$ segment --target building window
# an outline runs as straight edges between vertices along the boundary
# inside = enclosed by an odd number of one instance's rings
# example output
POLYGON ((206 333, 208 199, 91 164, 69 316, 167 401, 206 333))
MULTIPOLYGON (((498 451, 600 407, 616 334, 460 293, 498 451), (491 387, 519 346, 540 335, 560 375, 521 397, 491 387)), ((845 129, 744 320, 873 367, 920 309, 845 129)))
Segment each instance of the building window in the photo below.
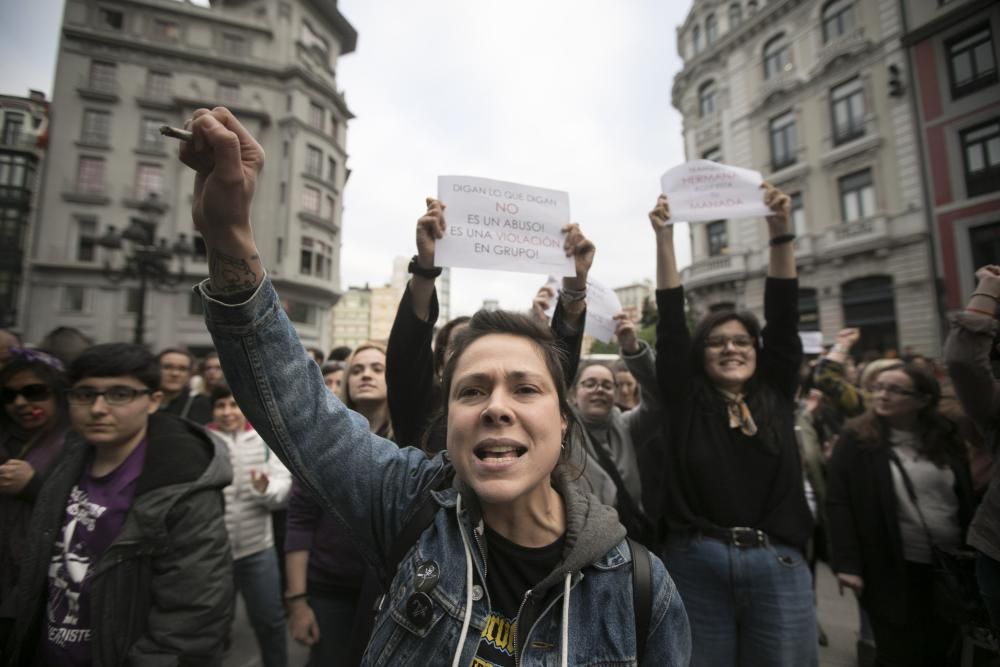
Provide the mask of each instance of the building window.
POLYGON ((947 45, 952 94, 953 99, 960 97, 995 83, 997 79, 997 68, 990 26, 987 22, 948 41, 947 45))
POLYGON ((721 163, 722 161, 722 152, 720 147, 714 147, 705 151, 702 155, 702 159, 708 160, 721 163))
POLYGON ((801 331, 821 331, 820 323, 817 290, 814 288, 799 288, 798 303, 799 316, 798 329, 801 331))
POLYGON ((222 33, 222 50, 223 54, 241 56, 245 54, 247 50, 247 43, 243 36, 227 33, 222 33))
POLYGON ((320 178, 322 177, 323 159, 322 149, 311 145, 307 145, 306 162, 305 169, 307 174, 320 178))
POLYGON ((725 219, 706 223, 706 234, 709 256, 719 256, 726 253, 728 246, 728 239, 725 219))
POLYGON ((693 28, 691 34, 693 52, 696 56, 701 50, 701 34, 700 27, 696 25, 693 28))
POLYGON ((313 239, 306 237, 301 238, 300 261, 300 273, 304 275, 312 275, 313 269, 313 239))
POLYGON ((874 186, 870 168, 844 176, 838 179, 843 222, 850 223, 871 217, 875 214, 875 195, 874 186))
POLYGON ((824 43, 841 36, 855 27, 855 21, 853 0, 835 0, 826 5, 822 11, 822 30, 824 43))
POLYGON ((21 134, 23 129, 24 121, 24 114, 12 112, 7 112, 4 117, 4 122, 2 134, 2 143, 5 145, 12 145, 20 143, 21 134))
POLYGON ((146 95, 151 98, 158 99, 162 99, 170 97, 172 88, 172 75, 168 73, 151 71, 147 74, 146 89, 146 95))
POLYGON ((76 257, 77 261, 86 262, 94 262, 97 258, 96 250, 97 246, 97 220, 92 218, 81 218, 76 221, 77 241, 77 248, 76 257))
POLYGON ((136 199, 143 199, 149 194, 154 194, 158 195, 162 194, 162 184, 163 178, 161 166, 157 164, 139 163, 136 174, 136 186, 135 195, 136 199))
POLYGON ((77 176, 76 182, 77 186, 77 191, 81 193, 102 194, 105 192, 105 162, 103 158, 86 156, 81 156, 78 163, 77 176))
POLYGON ((336 206, 334 198, 330 196, 326 196, 326 201, 328 213, 328 219, 333 222, 334 219, 336 206))
POLYGON ((163 19, 153 19, 151 27, 151 37, 156 40, 161 41, 176 42, 179 36, 179 32, 177 23, 163 19))
POLYGON ((167 121, 161 118, 144 117, 141 121, 139 143, 142 148, 159 150, 163 149, 164 144, 162 135, 158 129, 167 121))
POLYGON ((238 84, 225 82, 219 82, 217 86, 217 94, 216 94, 218 101, 224 104, 238 104, 240 99, 240 89, 238 84))
POLYGON ((790 194, 790 202, 791 216, 793 224, 793 229, 796 236, 802 236, 807 232, 805 211, 802 192, 790 194))
POLYGON ((790 48, 785 39, 785 34, 780 34, 767 42, 763 49, 764 78, 768 79, 775 75, 792 68, 790 56, 790 48))
POLYGON ((750 0, 747 4, 749 14, 752 15, 756 12, 758 8, 758 4, 756 0, 750 0))
POLYGON ((6 208, 0 208, 0 247, 10 252, 20 252, 23 248, 23 233, 26 227, 27 213, 19 208, 4 207, 6 208))
POLYGON ((289 320, 295 323, 311 325, 316 323, 316 309, 313 305, 299 301, 293 300, 289 300, 284 303, 289 320))
POLYGON ((701 86, 698 91, 699 107, 699 113, 702 118, 712 114, 716 111, 716 87, 714 81, 708 81, 701 86))
POLYGON ((303 45, 308 48, 313 50, 324 63, 328 58, 329 54, 329 45, 326 39, 315 31, 308 22, 303 21, 300 34, 300 39, 303 45))
POLYGON ((734 4, 729 7, 729 28, 732 29, 738 26, 742 21, 742 7, 738 4, 734 4))
POLYGON ((139 288, 128 288, 125 292, 125 312, 128 314, 136 314, 139 312, 140 292, 139 288))
POLYGON ((82 313, 85 309, 85 300, 86 292, 84 287, 77 285, 68 285, 63 286, 62 297, 61 310, 66 313, 82 313))
POLYGON ((330 156, 327 161, 328 168, 327 173, 327 178, 331 183, 335 183, 336 181, 337 163, 335 159, 330 156))
POLYGON ((80 140, 84 143, 103 146, 109 144, 110 134, 110 123, 111 113, 108 111, 86 109, 84 113, 80 140))
POLYGON ((35 164, 33 160, 29 161, 26 155, 0 152, 0 186, 4 186, 16 188, 29 188, 33 187, 35 171, 35 164))
POLYGON ((116 66, 114 63, 99 61, 92 61, 89 72, 89 86, 95 90, 107 92, 113 92, 117 90, 116 71, 116 66))
POLYGON ((979 267, 1000 264, 1000 222, 994 222, 969 228, 969 239, 972 252, 972 267, 979 267))
POLYGON ((866 109, 862 81, 857 77, 836 87, 831 90, 831 109, 833 129, 833 139, 835 146, 860 137, 865 134, 865 119, 866 109))
POLYGON ((310 102, 309 119, 309 124, 322 132, 324 128, 325 118, 325 110, 321 105, 310 102))
POLYGON ((970 197, 1000 190, 1000 117, 989 122, 961 132, 960 137, 963 154, 967 195, 970 197))
POLYGON ((108 28, 115 30, 121 30, 123 27, 124 19, 123 12, 100 7, 98 15, 99 19, 99 24, 101 27, 108 28))
POLYGON ((706 46, 711 45, 718 39, 718 27, 717 20, 714 14, 711 14, 706 18, 705 27, 706 46))
POLYGON ((303 192, 303 209, 308 213, 316 215, 320 215, 320 191, 317 189, 309 186, 305 186, 303 192))
POLYGON ((868 276, 849 281, 841 285, 841 295, 844 327, 858 327, 861 331, 861 338, 855 349, 868 351, 873 350, 883 353, 891 349, 898 350, 894 294, 892 277, 887 276, 868 276))
POLYGON ((772 172, 796 163, 797 135, 794 111, 789 111, 771 120, 769 126, 772 172))

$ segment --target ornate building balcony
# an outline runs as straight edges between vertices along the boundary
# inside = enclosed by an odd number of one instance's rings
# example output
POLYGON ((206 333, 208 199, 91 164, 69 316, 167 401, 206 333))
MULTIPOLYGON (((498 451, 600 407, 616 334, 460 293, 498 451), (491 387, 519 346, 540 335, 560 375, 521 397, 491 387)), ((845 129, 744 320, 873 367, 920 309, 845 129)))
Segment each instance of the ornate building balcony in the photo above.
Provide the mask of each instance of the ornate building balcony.
POLYGON ((745 254, 734 254, 709 257, 695 261, 681 272, 684 285, 691 288, 727 281, 741 280, 747 277, 747 262, 745 254))

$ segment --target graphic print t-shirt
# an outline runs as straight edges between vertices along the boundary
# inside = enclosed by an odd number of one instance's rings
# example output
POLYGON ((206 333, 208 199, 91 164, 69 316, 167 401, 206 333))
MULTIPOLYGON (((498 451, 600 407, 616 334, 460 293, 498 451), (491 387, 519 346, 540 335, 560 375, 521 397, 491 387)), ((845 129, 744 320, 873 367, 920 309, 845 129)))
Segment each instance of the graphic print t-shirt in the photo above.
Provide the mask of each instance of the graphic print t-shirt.
POLYGON ((487 528, 485 532, 488 558, 486 578, 486 584, 492 608, 481 636, 480 645, 471 667, 514 667, 516 659, 514 648, 514 630, 522 601, 526 592, 551 573, 560 562, 565 541, 565 535, 546 547, 530 548, 519 546, 487 528))
POLYGON ((63 526, 55 540, 48 573, 47 622, 44 646, 44 665, 76 666, 91 665, 91 626, 89 598, 93 569, 103 553, 120 533, 135 493, 136 482, 142 470, 145 458, 146 444, 144 439, 117 469, 102 477, 95 477, 90 473, 94 456, 92 452, 82 477, 72 489, 67 501, 63 526))

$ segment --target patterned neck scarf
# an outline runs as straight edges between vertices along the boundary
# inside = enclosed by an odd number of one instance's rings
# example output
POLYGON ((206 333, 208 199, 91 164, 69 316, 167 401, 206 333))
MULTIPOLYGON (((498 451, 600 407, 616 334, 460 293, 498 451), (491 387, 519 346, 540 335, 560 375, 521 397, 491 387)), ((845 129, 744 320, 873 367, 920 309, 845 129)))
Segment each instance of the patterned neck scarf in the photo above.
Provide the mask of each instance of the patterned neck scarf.
POLYGON ((743 394, 735 394, 718 388, 719 393, 723 396, 726 401, 729 423, 729 427, 734 429, 739 428, 743 434, 749 437, 757 435, 758 429, 743 394))

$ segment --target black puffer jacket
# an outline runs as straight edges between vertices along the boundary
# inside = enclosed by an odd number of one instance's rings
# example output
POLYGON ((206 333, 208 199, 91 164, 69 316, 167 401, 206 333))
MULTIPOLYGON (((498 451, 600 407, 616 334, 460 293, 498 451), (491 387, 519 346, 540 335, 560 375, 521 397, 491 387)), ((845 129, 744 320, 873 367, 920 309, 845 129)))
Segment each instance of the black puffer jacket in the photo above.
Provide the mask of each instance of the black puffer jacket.
MULTIPOLYGON (((137 481, 135 496, 120 533, 95 565, 91 591, 92 655, 94 667, 129 664, 184 665, 219 665, 225 636, 233 613, 234 595, 230 551, 225 527, 222 489, 232 481, 228 459, 199 426, 160 412, 149 417, 147 452, 144 467, 137 481)), ((88 445, 77 439, 67 443, 62 458, 40 490, 30 528, 31 541, 16 593, 17 617, 0 621, 14 626, 4 654, 5 666, 38 665, 45 620, 48 566, 56 535, 62 526, 68 494, 84 472, 88 445)))

